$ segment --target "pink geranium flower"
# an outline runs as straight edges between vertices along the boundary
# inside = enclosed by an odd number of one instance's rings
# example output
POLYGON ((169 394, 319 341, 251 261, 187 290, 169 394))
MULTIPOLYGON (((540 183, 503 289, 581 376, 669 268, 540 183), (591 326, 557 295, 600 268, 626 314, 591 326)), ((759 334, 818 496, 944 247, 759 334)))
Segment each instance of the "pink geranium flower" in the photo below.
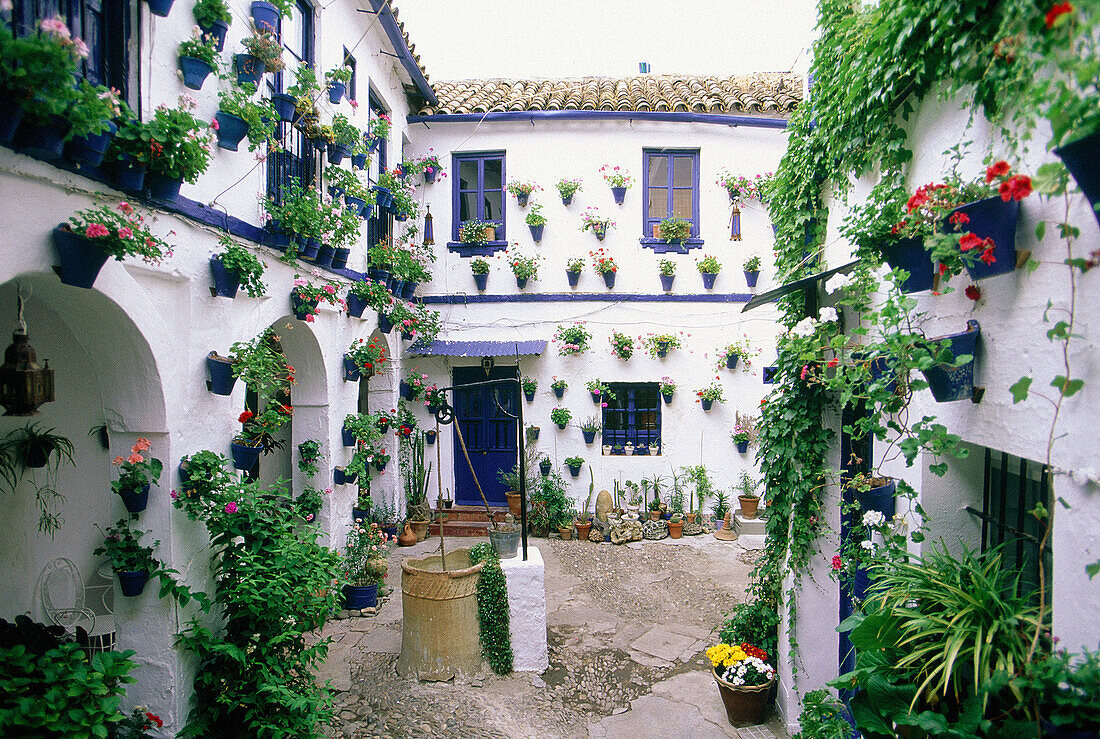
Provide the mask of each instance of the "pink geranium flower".
POLYGON ((238 507, 236 503, 231 501, 225 505, 225 512, 232 514, 238 512, 238 507))
POLYGON ((123 227, 118 230, 118 235, 120 238, 128 240, 128 239, 132 238, 133 234, 132 230, 127 227, 123 227))
POLYGON ((109 235, 109 231, 103 224, 97 223, 90 223, 85 230, 85 236, 89 238, 105 237, 109 235))

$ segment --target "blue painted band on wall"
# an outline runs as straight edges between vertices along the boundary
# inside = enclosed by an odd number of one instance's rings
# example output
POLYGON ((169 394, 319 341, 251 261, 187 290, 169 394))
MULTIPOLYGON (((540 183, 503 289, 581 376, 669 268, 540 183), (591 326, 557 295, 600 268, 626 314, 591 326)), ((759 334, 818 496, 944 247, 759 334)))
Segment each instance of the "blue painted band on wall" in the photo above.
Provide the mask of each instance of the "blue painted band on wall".
POLYGON ((639 239, 640 245, 651 250, 655 253, 677 253, 686 254, 692 249, 701 248, 705 243, 702 238, 691 238, 687 239, 682 242, 669 242, 659 239, 648 237, 643 237, 639 239))
MULTIPOLYGON (((589 110, 537 110, 533 111, 498 111, 483 113, 412 115, 407 116, 408 124, 427 123, 502 122, 520 122, 546 120, 616 120, 670 122, 701 123, 774 129, 786 129, 787 119, 735 115, 661 111, 642 112, 637 111, 589 110)), ((371 0, 373 5, 381 0, 371 0)))
POLYGON ((485 256, 490 256, 507 248, 510 242, 505 241, 491 241, 481 245, 474 245, 461 242, 448 242, 447 246, 449 250, 456 253, 462 257, 485 256))
POLYGON ((435 304, 458 305, 480 303, 606 302, 679 302, 702 303, 745 303, 752 299, 753 294, 668 294, 603 292, 599 293, 570 293, 559 293, 474 294, 424 295, 419 298, 425 304, 435 304))

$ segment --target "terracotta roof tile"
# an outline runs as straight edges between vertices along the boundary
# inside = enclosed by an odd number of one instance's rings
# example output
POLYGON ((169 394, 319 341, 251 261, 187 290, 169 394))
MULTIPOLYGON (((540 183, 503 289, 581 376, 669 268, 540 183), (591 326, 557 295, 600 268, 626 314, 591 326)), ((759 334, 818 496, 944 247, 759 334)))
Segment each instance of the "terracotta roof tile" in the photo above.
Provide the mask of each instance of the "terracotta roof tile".
POLYGON ((763 73, 734 77, 671 75, 642 75, 623 78, 597 77, 554 79, 488 79, 445 81, 433 84, 440 105, 424 107, 421 115, 514 111, 567 110, 661 111, 738 114, 743 113, 784 116, 792 112, 802 99, 802 80, 799 76, 783 73, 763 73))

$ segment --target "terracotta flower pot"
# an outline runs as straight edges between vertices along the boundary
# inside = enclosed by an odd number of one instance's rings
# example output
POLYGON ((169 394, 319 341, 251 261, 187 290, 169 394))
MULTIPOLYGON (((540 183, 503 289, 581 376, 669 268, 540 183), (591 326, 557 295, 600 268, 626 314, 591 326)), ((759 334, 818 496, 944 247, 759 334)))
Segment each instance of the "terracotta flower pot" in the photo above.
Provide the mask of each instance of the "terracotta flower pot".
POLYGON ((686 513, 685 517, 688 523, 695 523, 697 518, 697 514, 693 513, 686 513))
POLYGON ((429 525, 429 521, 412 521, 407 524, 411 527, 412 531, 416 537, 416 541, 420 542, 425 540, 427 536, 429 525))
POLYGON ((654 521, 659 520, 660 516, 660 511, 651 510, 649 513, 649 520, 654 521))
POLYGON ((572 536, 572 527, 558 527, 559 533, 562 540, 571 540, 572 536))
POLYGON ((755 519, 757 516, 760 497, 752 496, 739 496, 739 500, 741 508, 741 513, 744 519, 755 519))
POLYGON ((591 522, 585 522, 583 523, 576 523, 575 526, 576 527, 579 540, 587 540, 589 536, 591 527, 591 522))
POLYGON ((510 491, 505 492, 508 504, 509 511, 515 520, 519 522, 521 515, 521 497, 519 493, 510 491))
POLYGON ((677 539, 682 537, 683 521, 676 522, 670 521, 667 523, 669 534, 669 538, 677 539))

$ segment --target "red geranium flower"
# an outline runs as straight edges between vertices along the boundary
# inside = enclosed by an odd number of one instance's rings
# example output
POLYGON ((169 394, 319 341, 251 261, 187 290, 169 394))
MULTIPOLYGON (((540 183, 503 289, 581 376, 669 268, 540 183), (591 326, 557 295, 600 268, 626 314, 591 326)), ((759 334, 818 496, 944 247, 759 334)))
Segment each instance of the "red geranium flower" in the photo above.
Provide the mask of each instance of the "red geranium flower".
POLYGON ((1011 168, 1007 161, 1001 160, 987 168, 986 177, 986 182, 991 183, 992 181, 1009 173, 1011 168))
POLYGON ((969 216, 963 212, 959 211, 953 213, 949 218, 949 222, 953 224, 962 225, 968 224, 970 220, 969 216))
POLYGON ((959 243, 961 251, 968 251, 974 248, 976 248, 982 245, 982 240, 976 235, 972 233, 967 233, 961 237, 959 243))
POLYGON ((981 296, 981 290, 977 285, 971 284, 965 288, 965 295, 973 301, 978 301, 981 296))
POLYGON ((980 258, 982 261, 988 265, 991 265, 996 262, 996 258, 993 252, 994 250, 992 246, 984 250, 980 258))
POLYGON ((1045 17, 1045 23, 1048 30, 1053 28, 1055 23, 1060 16, 1071 12, 1075 9, 1069 1, 1055 4, 1047 13, 1045 17))
POLYGON ((241 413, 237 421, 242 424, 246 423, 256 416, 252 411, 246 410, 241 413))

